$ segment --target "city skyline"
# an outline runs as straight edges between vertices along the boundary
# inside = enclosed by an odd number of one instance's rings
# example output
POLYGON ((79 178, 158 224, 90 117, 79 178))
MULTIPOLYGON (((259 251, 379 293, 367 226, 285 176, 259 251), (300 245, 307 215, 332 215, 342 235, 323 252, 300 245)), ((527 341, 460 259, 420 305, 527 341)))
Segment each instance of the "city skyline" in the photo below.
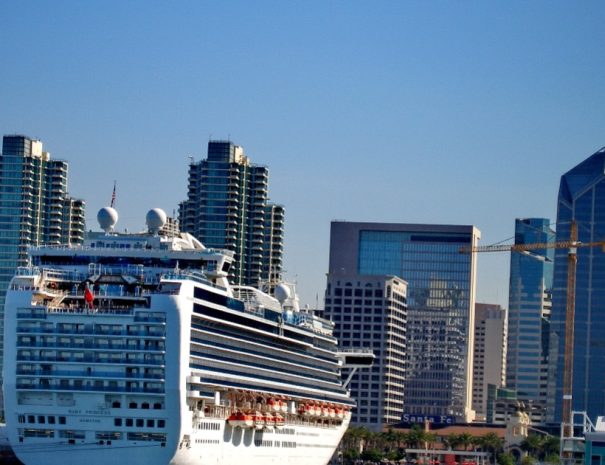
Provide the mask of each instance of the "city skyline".
MULTIPOLYGON (((87 201, 87 228, 96 229, 95 213, 110 202, 113 180, 117 180, 118 229, 142 230, 147 209, 159 206, 171 214, 185 196, 189 155, 202 160, 208 138, 230 139, 244 147, 253 160, 270 168, 272 198, 285 206, 285 277, 298 280, 303 303, 321 304, 327 269, 330 220, 455 224, 473 224, 482 231, 482 245, 513 237, 515 217, 555 217, 557 188, 560 176, 604 145, 605 62, 601 46, 605 39, 600 23, 605 6, 595 1, 572 5, 560 2, 496 5, 443 3, 433 4, 386 2, 371 7, 358 1, 342 5, 316 2, 285 5, 275 2, 167 6, 138 2, 85 5, 75 2, 52 4, 32 1, 1 6, 7 21, 0 33, 0 48, 9 66, 0 77, 0 129, 3 134, 22 133, 42 140, 50 152, 70 161, 70 193, 87 201)), ((478 256, 478 301, 508 305, 508 254, 478 256)))

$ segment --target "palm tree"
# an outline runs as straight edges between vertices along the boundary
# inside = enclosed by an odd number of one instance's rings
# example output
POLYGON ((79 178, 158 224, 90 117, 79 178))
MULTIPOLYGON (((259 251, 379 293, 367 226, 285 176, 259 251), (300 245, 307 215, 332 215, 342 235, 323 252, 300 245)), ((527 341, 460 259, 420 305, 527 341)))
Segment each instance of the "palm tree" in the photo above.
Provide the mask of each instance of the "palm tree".
POLYGON ((464 432, 459 435, 459 443, 462 448, 466 451, 471 444, 472 446, 473 440, 473 436, 468 433, 464 432))
POLYGON ((541 453, 544 441, 542 437, 536 434, 530 434, 521 442, 520 447, 523 451, 527 452, 529 456, 538 459, 541 453))
POLYGON ((503 438, 498 437, 495 433, 491 432, 482 437, 482 448, 486 451, 491 453, 491 463, 494 463, 496 457, 498 453, 502 451, 504 443, 503 438))

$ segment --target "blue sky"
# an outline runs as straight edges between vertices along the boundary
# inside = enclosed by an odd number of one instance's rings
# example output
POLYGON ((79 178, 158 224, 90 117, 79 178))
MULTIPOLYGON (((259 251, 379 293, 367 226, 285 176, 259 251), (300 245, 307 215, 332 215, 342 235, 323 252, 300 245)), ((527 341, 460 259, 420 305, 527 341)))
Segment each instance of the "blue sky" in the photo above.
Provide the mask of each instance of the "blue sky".
MULTIPOLYGON (((482 232, 484 245, 513 236, 514 218, 533 216, 555 218, 559 176, 605 144, 605 3, 545 1, 522 2, 438 1, 214 1, 32 1, 0 2, 0 133, 21 133, 40 138, 52 156, 70 161, 70 193, 87 201, 88 226, 96 228, 96 211, 109 202, 114 178, 118 183, 119 228, 140 229, 147 209, 158 206, 171 213, 185 197, 188 157, 205 158, 208 138, 229 139, 242 146, 255 163, 270 166, 270 196, 286 206, 286 272, 297 281, 304 301, 311 304, 323 293, 327 264, 330 220, 475 224, 482 232)), ((479 256, 478 296, 480 301, 507 304, 508 255, 479 256)))

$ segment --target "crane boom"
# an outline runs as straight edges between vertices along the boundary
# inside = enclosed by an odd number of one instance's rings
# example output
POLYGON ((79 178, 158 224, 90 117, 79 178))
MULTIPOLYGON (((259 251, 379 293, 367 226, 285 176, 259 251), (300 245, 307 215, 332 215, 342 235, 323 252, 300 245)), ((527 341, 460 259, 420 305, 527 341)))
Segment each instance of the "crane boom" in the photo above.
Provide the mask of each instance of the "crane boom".
POLYGON ((573 365, 574 330, 575 311, 577 248, 600 247, 605 251, 605 241, 579 242, 578 237, 577 223, 572 219, 569 240, 546 243, 508 244, 501 244, 484 246, 460 247, 460 253, 491 252, 519 252, 544 249, 568 249, 567 286, 565 322, 563 389, 562 416, 562 423, 564 436, 573 437, 572 415, 573 365))

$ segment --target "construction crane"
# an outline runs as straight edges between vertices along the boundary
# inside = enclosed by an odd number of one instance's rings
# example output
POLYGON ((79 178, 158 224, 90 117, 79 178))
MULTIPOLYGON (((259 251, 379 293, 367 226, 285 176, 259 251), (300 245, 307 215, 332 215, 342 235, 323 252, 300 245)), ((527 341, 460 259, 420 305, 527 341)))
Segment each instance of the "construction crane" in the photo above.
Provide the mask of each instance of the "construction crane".
POLYGON ((568 249, 567 292, 566 299, 565 328, 564 345, 565 343, 564 362, 562 416, 563 434, 568 437, 573 437, 572 412, 573 366, 575 303, 577 252, 577 248, 601 246, 605 251, 605 241, 587 242, 579 242, 577 224, 574 219, 571 223, 569 240, 543 243, 534 243, 507 245, 501 244, 496 245, 465 247, 460 249, 460 253, 489 252, 520 252, 544 249, 568 249))

